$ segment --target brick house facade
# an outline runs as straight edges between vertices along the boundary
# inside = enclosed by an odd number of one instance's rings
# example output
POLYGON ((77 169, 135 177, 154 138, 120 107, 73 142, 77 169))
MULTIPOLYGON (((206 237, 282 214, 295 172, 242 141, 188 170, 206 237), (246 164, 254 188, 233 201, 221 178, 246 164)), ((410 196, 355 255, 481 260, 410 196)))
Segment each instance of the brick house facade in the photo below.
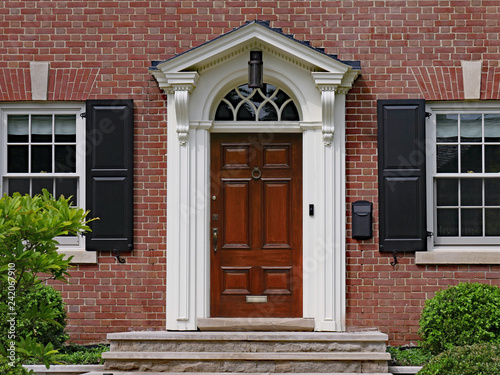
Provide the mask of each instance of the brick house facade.
MULTIPOLYGON (((359 61, 361 69, 345 97, 345 222, 345 329, 366 329, 374 327, 387 334, 392 346, 418 342, 418 319, 425 301, 441 288, 471 280, 500 286, 500 257, 497 227, 486 223, 481 234, 489 241, 470 242, 463 246, 447 240, 454 235, 441 233, 444 242, 434 241, 440 230, 427 240, 428 252, 397 252, 397 265, 391 252, 379 252, 379 166, 377 101, 391 99, 424 99, 435 128, 439 126, 448 114, 479 113, 495 116, 500 110, 500 23, 500 7, 496 1, 479 0, 459 1, 57 1, 5 1, 0 4, 0 110, 2 114, 2 139, 6 136, 7 115, 28 107, 37 116, 39 108, 76 103, 83 109, 87 100, 132 99, 134 104, 133 133, 134 155, 133 204, 134 251, 119 253, 127 261, 120 264, 110 250, 76 256, 68 285, 56 285, 67 303, 71 341, 85 343, 104 341, 107 333, 137 330, 165 330, 169 305, 167 291, 167 205, 168 129, 167 96, 150 70, 152 61, 168 61, 179 55, 255 20, 269 21, 269 31, 292 35, 294 41, 307 41, 315 49, 324 48, 324 53, 336 55, 340 62, 359 61), (365 200, 373 203, 373 239, 360 240, 352 239, 351 202, 365 200), (46 86, 35 79, 43 69, 48 69, 46 86)), ((482 179, 495 178, 486 174, 498 172, 494 165, 500 156, 494 140, 498 127, 492 120, 490 139, 480 141, 488 151, 485 157, 482 179)), ((499 204, 494 197, 473 206, 495 219, 499 204)), ((427 230, 431 231, 441 219, 433 209, 435 203, 427 203, 427 230)), ((433 178, 439 184, 439 168, 433 175, 427 174, 427 200, 432 202, 433 178)), ((441 204, 450 211, 470 204, 441 204)), ((0 161, 6 157, 6 142, 2 141, 0 161)))

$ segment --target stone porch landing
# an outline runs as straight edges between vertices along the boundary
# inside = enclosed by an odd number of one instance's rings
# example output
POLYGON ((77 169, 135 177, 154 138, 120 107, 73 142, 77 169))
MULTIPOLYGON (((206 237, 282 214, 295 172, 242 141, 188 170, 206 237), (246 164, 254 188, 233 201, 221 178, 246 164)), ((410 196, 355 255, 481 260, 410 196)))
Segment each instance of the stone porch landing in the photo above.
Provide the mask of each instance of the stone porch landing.
POLYGON ((111 351, 102 355, 105 360, 105 370, 101 372, 92 372, 87 375, 101 375, 105 374, 122 375, 154 375, 166 373, 185 373, 219 375, 227 375, 235 373, 259 374, 282 373, 304 374, 308 373, 323 374, 340 374, 387 375, 389 354, 385 352, 387 335, 377 332, 360 332, 348 333, 326 332, 129 332, 108 335, 111 345, 111 351))

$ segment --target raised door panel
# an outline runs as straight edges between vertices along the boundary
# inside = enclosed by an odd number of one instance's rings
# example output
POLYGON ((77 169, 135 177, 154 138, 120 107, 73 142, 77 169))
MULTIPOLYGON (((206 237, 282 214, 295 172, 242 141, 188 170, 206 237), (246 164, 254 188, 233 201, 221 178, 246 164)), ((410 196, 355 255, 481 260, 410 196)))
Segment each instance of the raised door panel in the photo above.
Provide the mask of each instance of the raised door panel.
POLYGON ((263 275, 263 294, 268 295, 272 294, 277 295, 290 295, 292 292, 292 279, 291 275, 292 267, 262 267, 263 275))
POLYGON ((290 181, 287 180, 283 181, 263 181, 263 206, 262 210, 263 216, 263 248, 290 248, 290 237, 291 233, 290 218, 291 196, 290 181))
POLYGON ((263 164, 262 162, 263 168, 291 168, 290 153, 290 144, 263 144, 263 164))
POLYGON ((223 283, 222 288, 223 291, 222 294, 227 295, 235 294, 240 295, 246 295, 250 294, 250 273, 251 267, 221 267, 223 273, 222 282, 223 283))
POLYGON ((222 249, 233 248, 250 248, 250 224, 251 220, 250 215, 250 189, 249 180, 226 180, 222 179, 223 189, 223 240, 222 249))
POLYGON ((239 144, 237 145, 231 144, 227 145, 222 145, 222 165, 223 169, 246 169, 250 168, 251 149, 249 144, 239 144))

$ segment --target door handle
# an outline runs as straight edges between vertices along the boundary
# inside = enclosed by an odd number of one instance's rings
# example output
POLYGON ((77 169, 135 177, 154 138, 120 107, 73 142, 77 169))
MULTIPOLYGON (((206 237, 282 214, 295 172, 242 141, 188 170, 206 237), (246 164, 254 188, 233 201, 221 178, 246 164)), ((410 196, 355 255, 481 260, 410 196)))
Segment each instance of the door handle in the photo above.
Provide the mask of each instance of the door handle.
POLYGON ((217 252, 218 234, 218 228, 213 228, 212 230, 213 242, 213 246, 214 252, 217 252))

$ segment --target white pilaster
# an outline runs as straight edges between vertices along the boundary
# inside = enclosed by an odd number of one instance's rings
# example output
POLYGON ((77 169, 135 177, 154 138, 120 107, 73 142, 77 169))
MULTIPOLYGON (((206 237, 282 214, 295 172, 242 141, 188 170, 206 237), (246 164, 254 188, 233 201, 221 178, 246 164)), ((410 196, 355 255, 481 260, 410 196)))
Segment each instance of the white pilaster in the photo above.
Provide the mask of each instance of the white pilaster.
POLYGON ((310 292, 306 303, 313 303, 313 307, 309 305, 310 313, 314 314, 317 331, 340 331, 345 330, 346 301, 345 240, 346 233, 345 224, 345 185, 346 181, 345 170, 345 94, 349 88, 340 87, 340 81, 335 77, 320 75, 314 75, 316 86, 321 91, 322 105, 322 137, 323 145, 316 153, 316 168, 318 173, 316 177, 316 200, 319 207, 315 221, 315 235, 316 241, 313 254, 303 256, 312 256, 313 261, 316 265, 315 274, 304 277, 314 277, 316 301, 311 301, 310 292))
POLYGON ((193 190, 196 186, 196 154, 193 161, 193 149, 186 146, 188 139, 192 138, 189 133, 189 94, 196 84, 198 76, 196 72, 174 73, 167 75, 164 88, 167 93, 168 107, 168 115, 167 198, 167 328, 175 330, 191 330, 196 329, 196 303, 195 299, 196 277, 193 267, 196 263, 194 259, 196 255, 193 248, 196 244, 196 238, 192 236, 196 229, 196 214, 192 209, 193 204, 196 200, 193 190))

